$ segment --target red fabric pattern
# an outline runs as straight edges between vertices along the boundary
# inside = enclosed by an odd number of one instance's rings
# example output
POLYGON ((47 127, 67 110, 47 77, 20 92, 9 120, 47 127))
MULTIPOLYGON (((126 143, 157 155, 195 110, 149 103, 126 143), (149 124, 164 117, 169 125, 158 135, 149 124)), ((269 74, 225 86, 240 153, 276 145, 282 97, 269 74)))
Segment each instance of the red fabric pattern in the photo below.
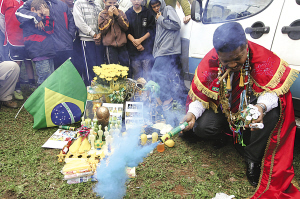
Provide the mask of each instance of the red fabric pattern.
POLYGON ((244 89, 244 87, 241 87, 239 86, 240 72, 235 72, 233 76, 232 89, 233 89, 232 92, 231 111, 234 113, 236 113, 238 111, 240 102, 240 96, 242 92, 244 89))
POLYGON ((68 29, 68 19, 67 14, 68 13, 64 12, 64 20, 65 18, 66 29, 68 29))
POLYGON ((45 38, 46 40, 46 36, 34 34, 35 35, 31 35, 27 37, 24 37, 24 41, 31 41, 42 42, 45 38))
POLYGON ((272 133, 271 137, 270 142, 267 146, 264 160, 263 161, 263 171, 261 179, 256 192, 252 197, 252 199, 260 198, 261 199, 271 199, 300 198, 300 192, 294 186, 291 182, 294 176, 294 170, 292 165, 293 159, 294 141, 296 129, 292 99, 290 91, 288 93, 280 97, 280 101, 282 112, 278 123, 275 129, 272 133))
POLYGON ((47 26, 49 26, 49 21, 50 17, 49 16, 45 16, 46 21, 44 25, 47 26))

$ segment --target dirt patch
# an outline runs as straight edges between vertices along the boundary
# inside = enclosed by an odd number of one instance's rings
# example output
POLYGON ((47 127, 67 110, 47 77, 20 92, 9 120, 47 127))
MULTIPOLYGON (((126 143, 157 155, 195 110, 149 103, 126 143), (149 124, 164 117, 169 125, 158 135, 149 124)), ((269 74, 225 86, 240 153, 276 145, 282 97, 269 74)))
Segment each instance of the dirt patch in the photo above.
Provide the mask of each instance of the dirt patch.
POLYGON ((177 194, 182 196, 186 196, 188 194, 186 189, 181 185, 179 184, 180 185, 176 185, 172 190, 171 188, 170 192, 173 192, 177 194))
POLYGON ((18 197, 18 195, 14 192, 10 190, 8 190, 3 194, 2 199, 17 199, 18 197))
POLYGON ((160 181, 156 181, 152 183, 151 186, 151 187, 155 188, 161 185, 163 183, 160 181))

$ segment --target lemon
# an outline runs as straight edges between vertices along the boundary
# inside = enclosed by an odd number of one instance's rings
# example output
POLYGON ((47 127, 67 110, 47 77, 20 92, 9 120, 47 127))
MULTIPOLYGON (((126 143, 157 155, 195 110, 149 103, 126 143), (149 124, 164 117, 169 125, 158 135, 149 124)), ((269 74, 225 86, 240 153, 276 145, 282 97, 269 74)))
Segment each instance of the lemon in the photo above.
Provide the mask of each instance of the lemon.
POLYGON ((168 147, 172 147, 176 144, 175 143, 174 141, 169 139, 170 140, 165 141, 165 145, 167 145, 168 147))

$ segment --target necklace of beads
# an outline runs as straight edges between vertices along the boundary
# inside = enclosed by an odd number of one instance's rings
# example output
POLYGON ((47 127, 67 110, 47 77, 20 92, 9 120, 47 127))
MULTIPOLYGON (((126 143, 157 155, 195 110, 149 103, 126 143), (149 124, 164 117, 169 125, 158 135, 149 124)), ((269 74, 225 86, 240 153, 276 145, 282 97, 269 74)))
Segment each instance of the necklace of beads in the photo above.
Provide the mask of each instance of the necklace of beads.
MULTIPOLYGON (((230 103, 228 97, 229 96, 228 91, 232 88, 227 88, 227 86, 230 86, 230 74, 228 74, 228 78, 227 83, 225 79, 224 78, 222 82, 220 82, 220 91, 219 95, 220 105, 222 111, 225 115, 229 124, 230 129, 233 133, 233 137, 235 138, 235 143, 240 143, 244 146, 245 146, 243 142, 243 131, 245 124, 245 119, 242 114, 242 112, 247 106, 250 102, 251 88, 251 84, 250 71, 251 69, 249 65, 249 50, 247 50, 247 57, 246 61, 241 69, 240 74, 240 85, 238 86, 244 87, 244 90, 241 92, 239 110, 235 113, 231 112, 230 107, 230 103)), ((219 60, 218 78, 219 77, 220 78, 225 72, 225 66, 224 68, 219 60)))

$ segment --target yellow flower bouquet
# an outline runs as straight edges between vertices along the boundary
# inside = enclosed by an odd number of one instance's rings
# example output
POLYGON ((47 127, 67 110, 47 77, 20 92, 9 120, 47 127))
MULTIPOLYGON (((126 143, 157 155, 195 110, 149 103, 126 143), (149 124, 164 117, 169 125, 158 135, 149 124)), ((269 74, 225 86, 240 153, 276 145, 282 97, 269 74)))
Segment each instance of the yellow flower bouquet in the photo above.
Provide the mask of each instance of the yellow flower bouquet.
POLYGON ((105 65, 107 64, 103 64, 100 66, 95 66, 94 65, 93 70, 96 75, 96 77, 94 77, 94 85, 97 86, 100 91, 107 93, 111 93, 116 90, 120 90, 122 88, 126 88, 126 83, 125 81, 127 77, 129 69, 128 67, 119 65, 117 64, 111 64, 105 65))

